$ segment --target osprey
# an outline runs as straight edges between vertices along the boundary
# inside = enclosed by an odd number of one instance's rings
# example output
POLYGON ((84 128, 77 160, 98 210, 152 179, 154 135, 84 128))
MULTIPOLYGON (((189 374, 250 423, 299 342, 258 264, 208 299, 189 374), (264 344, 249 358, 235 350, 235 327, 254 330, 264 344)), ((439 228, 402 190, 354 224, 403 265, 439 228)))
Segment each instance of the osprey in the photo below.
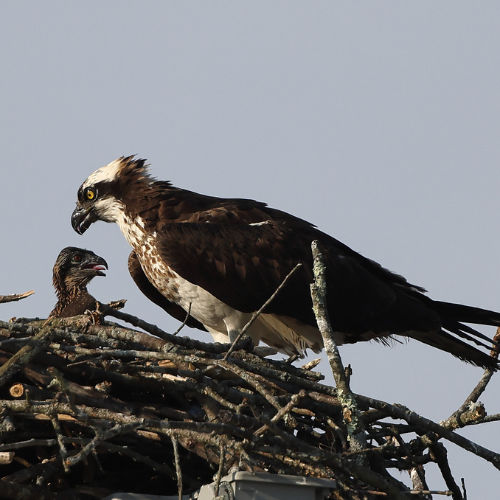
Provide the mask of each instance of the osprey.
POLYGON ((303 264, 248 330, 254 342, 262 341, 284 353, 302 355, 308 347, 317 352, 322 348, 322 338, 313 315, 309 284, 313 281, 311 242, 317 239, 325 257, 327 269, 327 304, 338 344, 376 339, 384 342, 393 335, 410 337, 450 353, 472 364, 496 369, 498 364, 495 358, 482 351, 496 346, 492 340, 464 323, 500 326, 500 313, 468 306, 432 300, 424 294, 425 290, 367 258, 303 220, 254 200, 208 196, 175 187, 169 182, 156 180, 149 175, 145 161, 130 156, 120 158, 92 173, 79 188, 77 205, 72 215, 72 227, 81 235, 97 220, 117 223, 133 250, 129 259, 129 269, 134 280, 145 294, 175 317, 182 320, 189 313, 191 326, 209 330, 215 341, 227 342, 235 337, 251 316, 267 300, 297 263, 303 264))
POLYGON ((91 251, 74 247, 65 247, 59 254, 53 268, 53 283, 58 299, 58 301, 48 317, 68 317, 83 314, 87 311, 95 311, 97 307, 97 300, 87 292, 87 284, 96 276, 105 276, 104 270, 108 268, 106 261, 101 257, 91 251))

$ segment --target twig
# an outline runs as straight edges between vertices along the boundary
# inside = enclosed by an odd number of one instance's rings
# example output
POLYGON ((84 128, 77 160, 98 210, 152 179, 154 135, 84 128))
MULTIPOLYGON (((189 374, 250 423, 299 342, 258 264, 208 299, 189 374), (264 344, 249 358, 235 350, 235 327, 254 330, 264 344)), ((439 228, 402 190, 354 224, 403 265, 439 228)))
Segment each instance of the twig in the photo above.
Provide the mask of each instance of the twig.
POLYGON ((242 337, 257 318, 262 312, 274 299, 279 292, 285 285, 289 279, 302 265, 301 263, 298 263, 285 277, 281 283, 273 293, 264 303, 258 310, 254 312, 248 322, 244 326, 239 333, 232 343, 230 347, 224 356, 223 360, 227 360, 233 351, 235 347, 242 337))
POLYGON ((218 497, 219 493, 220 484, 223 470, 224 468, 224 461, 225 449, 223 441, 221 436, 219 443, 219 452, 220 456, 218 468, 217 473, 215 479, 215 496, 218 497))
POLYGON ((428 447, 432 455, 438 465, 447 486, 451 492, 453 500, 464 500, 459 487, 456 483, 451 472, 447 458, 447 453, 445 447, 440 443, 435 443, 428 447))
POLYGON ((28 363, 42 348, 46 343, 51 332, 51 327, 55 320, 48 320, 36 335, 22 348, 0 367, 0 387, 4 385, 20 368, 24 364, 28 363))
POLYGON ((447 490, 431 490, 427 489, 421 490, 419 489, 409 490, 408 494, 413 495, 424 495, 428 497, 426 498, 432 498, 431 495, 437 495, 452 496, 452 492, 447 490))
POLYGON ((479 419, 473 422, 470 422, 470 424, 474 425, 488 422, 499 421, 500 419, 500 413, 496 413, 498 414, 494 414, 485 416, 481 419, 479 419))
POLYGON ((317 365, 321 362, 321 358, 317 358, 303 365, 301 368, 305 370, 312 370, 317 367, 317 365))
POLYGON ((188 310, 184 319, 182 323, 181 324, 172 335, 176 336, 185 326, 188 320, 189 320, 191 309, 192 304, 190 301, 189 305, 188 310))
MULTIPOLYGON (((283 407, 272 417, 271 422, 275 423, 285 416, 291 411, 293 407, 297 405, 298 403, 306 394, 304 390, 302 390, 297 394, 292 395, 289 402, 283 407)), ((265 424, 255 431, 253 435, 258 436, 270 428, 267 424, 265 424)))
POLYGON ((14 301, 18 301, 25 298, 30 296, 35 293, 33 289, 29 291, 20 294, 4 295, 0 295, 0 303, 5 303, 14 301))
POLYGON ((69 467, 73 466, 80 462, 84 458, 94 451, 97 445, 106 440, 121 434, 126 434, 136 429, 141 424, 133 422, 124 425, 118 424, 105 431, 102 431, 98 429, 95 430, 95 437, 77 453, 65 459, 65 465, 69 467))
POLYGON ((53 438, 47 439, 39 439, 31 438, 31 439, 19 442, 10 443, 6 444, 0 444, 0 451, 12 450, 21 449, 28 447, 41 446, 53 446, 57 444, 57 440, 53 438))
POLYGON ((463 407, 463 405, 448 418, 445 420, 438 423, 447 429, 452 430, 479 422, 483 422, 486 414, 485 406, 480 402, 470 402, 468 406, 463 407))
MULTIPOLYGON (((110 307, 116 310, 124 308, 127 301, 127 299, 121 299, 113 301, 112 301, 107 304, 110 307)), ((102 310, 102 304, 98 302, 98 307, 100 313, 102 310)))
POLYGON ((215 364, 223 368, 236 374, 257 390, 271 405, 279 411, 282 410, 281 406, 275 397, 268 391, 264 387, 253 375, 246 371, 233 364, 226 361, 214 361, 214 365, 215 364))
POLYGON ((178 443, 177 438, 172 436, 171 439, 173 447, 176 473, 177 478, 178 496, 178 500, 182 500, 183 487, 182 480, 182 470, 180 465, 180 461, 178 447, 178 443))
MULTIPOLYGON (((477 402, 479 398, 482 394, 486 388, 491 378, 495 371, 491 369, 486 369, 483 374, 481 378, 475 387, 468 396, 460 407, 450 416, 448 420, 452 419, 454 418, 458 420, 460 415, 464 412, 470 407, 471 403, 477 402)), ((492 357, 498 358, 499 354, 500 334, 500 328, 498 328, 496 333, 493 338, 493 342, 496 347, 490 353, 492 357)))
POLYGON ((65 473, 69 471, 69 467, 66 460, 68 453, 65 446, 61 428, 57 415, 54 414, 50 419, 56 436, 57 442, 59 446, 59 450, 65 473))
MULTIPOLYGON (((476 443, 475 443, 427 418, 421 416, 401 404, 391 405, 385 402, 357 394, 356 398, 361 401, 365 401, 375 408, 386 410, 388 416, 395 418, 401 418, 419 430, 430 431, 450 441, 466 450, 471 452, 493 464, 496 468, 500 470, 500 454, 494 452, 476 443)), ((433 440, 428 437, 429 443, 433 440)), ((422 439, 427 437, 423 435, 422 439)))
POLYGON ((164 331, 155 325, 147 322, 139 318, 124 312, 115 309, 106 304, 100 304, 100 311, 106 316, 112 316, 118 319, 120 319, 137 327, 141 328, 147 332, 160 338, 167 340, 169 340, 171 334, 164 331))

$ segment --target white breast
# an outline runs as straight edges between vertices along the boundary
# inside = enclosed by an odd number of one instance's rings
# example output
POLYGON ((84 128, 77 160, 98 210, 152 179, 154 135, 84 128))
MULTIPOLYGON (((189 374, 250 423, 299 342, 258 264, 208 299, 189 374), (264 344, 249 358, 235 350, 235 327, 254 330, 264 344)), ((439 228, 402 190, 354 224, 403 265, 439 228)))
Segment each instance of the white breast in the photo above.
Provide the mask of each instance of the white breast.
POLYGON ((238 329, 245 324, 249 315, 235 310, 222 302, 205 290, 183 278, 165 263, 157 251, 157 233, 146 234, 144 221, 138 216, 133 220, 124 214, 118 222, 121 229, 128 242, 132 246, 147 277, 156 288, 169 300, 179 305, 186 311, 190 310, 190 314, 209 329, 219 332, 226 336, 228 330, 238 329))
MULTIPOLYGON (((165 263, 157 251, 157 233, 146 234, 144 221, 139 217, 133 220, 123 214, 117 221, 125 237, 134 250, 147 277, 159 292, 170 301, 176 303, 192 316, 203 324, 217 342, 229 342, 229 332, 239 332, 251 318, 252 313, 245 313, 232 308, 201 287, 188 281, 182 277, 165 263)), ((262 314, 252 325, 247 332, 252 338, 256 346, 261 340, 287 354, 303 353, 307 347, 316 351, 322 347, 321 335, 318 330, 310 326, 300 324, 291 318, 268 314, 262 314)))

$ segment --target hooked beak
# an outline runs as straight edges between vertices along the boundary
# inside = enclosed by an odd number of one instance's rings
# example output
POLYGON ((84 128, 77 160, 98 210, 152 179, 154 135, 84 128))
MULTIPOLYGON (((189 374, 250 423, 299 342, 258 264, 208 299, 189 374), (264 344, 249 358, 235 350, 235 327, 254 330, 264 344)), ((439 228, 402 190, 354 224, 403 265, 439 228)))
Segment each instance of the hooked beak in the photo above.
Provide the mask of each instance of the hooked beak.
POLYGON ((107 262, 101 257, 94 254, 83 261, 81 265, 81 269, 86 270, 90 270, 97 276, 105 276, 105 273, 103 271, 107 270, 108 268, 107 262))
POLYGON ((80 235, 84 233, 92 223, 96 221, 97 219, 92 208, 86 209, 82 207, 77 203, 77 205, 71 216, 71 223, 74 230, 80 235))

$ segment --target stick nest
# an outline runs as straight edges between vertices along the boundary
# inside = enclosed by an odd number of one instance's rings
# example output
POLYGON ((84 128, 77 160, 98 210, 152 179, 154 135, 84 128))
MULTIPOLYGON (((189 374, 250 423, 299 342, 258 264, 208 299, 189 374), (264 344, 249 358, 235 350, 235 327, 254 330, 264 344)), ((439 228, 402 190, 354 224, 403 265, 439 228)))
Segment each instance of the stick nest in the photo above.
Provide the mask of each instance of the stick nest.
MULTIPOLYGON (((35 320, 15 320, 0 323, 0 474, 0 498, 100 498, 116 490, 168 495, 192 491, 234 469, 336 479, 339 488, 331 498, 378 498, 392 491, 411 491, 396 479, 402 476, 393 469, 415 474, 430 460, 439 463, 450 490, 444 494, 462 495, 447 470, 446 453, 439 439, 453 433, 455 419, 440 426, 404 408, 355 394, 366 435, 367 449, 353 451, 349 436, 350 414, 339 402, 335 389, 320 382, 324 376, 314 370, 314 363, 300 369, 290 363, 262 358, 242 348, 250 347, 240 343, 228 359, 224 359, 228 345, 201 343, 188 338, 169 335, 144 322, 140 324, 163 338, 112 323, 94 324, 92 317, 83 316, 69 319, 35 320)), ((484 407, 473 403, 460 411, 460 425, 485 419, 484 407)), ((499 466, 498 454, 482 457, 499 466)))

